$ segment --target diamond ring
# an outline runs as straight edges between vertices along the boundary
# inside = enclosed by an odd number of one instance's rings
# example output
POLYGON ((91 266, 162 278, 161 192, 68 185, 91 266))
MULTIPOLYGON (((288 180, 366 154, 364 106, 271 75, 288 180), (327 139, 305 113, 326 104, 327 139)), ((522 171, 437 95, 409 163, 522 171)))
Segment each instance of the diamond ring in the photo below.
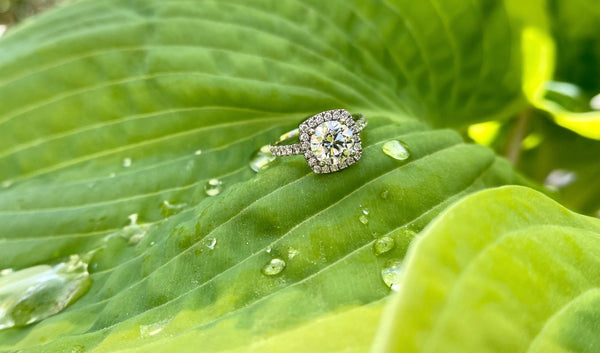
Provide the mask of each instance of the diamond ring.
POLYGON ((366 125, 366 119, 361 115, 352 115, 343 109, 339 109, 321 112, 307 119, 300 124, 298 129, 293 130, 282 136, 278 142, 269 146, 270 151, 275 157, 303 154, 311 169, 316 173, 331 173, 344 169, 358 161, 362 154, 361 140, 359 134, 366 125), (296 136, 300 136, 300 143, 288 145, 279 145, 284 141, 296 136))

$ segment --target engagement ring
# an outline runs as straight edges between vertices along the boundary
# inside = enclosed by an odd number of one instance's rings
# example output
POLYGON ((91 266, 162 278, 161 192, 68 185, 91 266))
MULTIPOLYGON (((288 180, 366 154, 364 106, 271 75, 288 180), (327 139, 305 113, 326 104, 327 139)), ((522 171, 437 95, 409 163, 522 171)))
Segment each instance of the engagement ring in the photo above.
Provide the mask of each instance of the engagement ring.
POLYGON ((344 169, 358 161, 362 154, 361 140, 359 134, 366 125, 366 119, 361 114, 352 115, 343 109, 323 111, 307 119, 300 124, 298 129, 294 130, 287 134, 275 144, 268 146, 271 152, 275 157, 303 154, 311 169, 316 173, 331 173, 344 169), (300 136, 300 143, 288 145, 279 144, 295 136, 300 136))

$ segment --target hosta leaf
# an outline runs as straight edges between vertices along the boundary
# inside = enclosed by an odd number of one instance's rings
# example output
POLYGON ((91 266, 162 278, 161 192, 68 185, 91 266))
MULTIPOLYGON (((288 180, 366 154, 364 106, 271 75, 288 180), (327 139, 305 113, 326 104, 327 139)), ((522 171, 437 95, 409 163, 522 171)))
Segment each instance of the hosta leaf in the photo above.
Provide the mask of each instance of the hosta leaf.
MULTIPOLYGON (((474 190, 517 181, 508 163, 483 147, 464 144, 457 134, 430 126, 455 126, 510 115, 522 109, 520 40, 523 21, 498 1, 429 1, 417 5, 409 1, 177 1, 110 0, 101 2, 81 1, 46 14, 11 31, 0 40, 0 259, 0 269, 55 263, 75 253, 93 256, 89 269, 93 282, 88 293, 63 312, 30 327, 0 331, 0 349, 30 351, 113 351, 152 348, 173 351, 216 351, 242 349, 251 342, 256 350, 332 327, 339 317, 372 319, 389 290, 379 278, 383 263, 392 258, 401 259, 411 238, 405 227, 418 231, 449 203, 474 190), (343 172, 330 175, 312 175, 301 157, 287 158, 256 174, 247 166, 253 152, 292 128, 308 114, 338 106, 364 113, 370 121, 363 135, 365 150, 362 161, 343 172), (404 163, 382 154, 382 144, 391 139, 402 139, 412 156, 404 163), (377 258, 370 250, 375 237, 385 234, 395 238, 396 249, 377 258), (288 263, 282 273, 271 278, 260 273, 265 263, 276 256, 288 263), (221 179, 225 191, 211 198, 203 191, 208 179, 221 179), (359 218, 368 209, 367 223, 359 218)), ((374 330, 355 340, 367 347, 374 330)), ((344 350, 344 341, 319 348, 344 350)))
POLYGON ((400 285, 400 292, 393 300, 378 343, 380 352, 593 352, 597 351, 600 311, 597 306, 600 283, 600 220, 572 213, 540 193, 523 187, 510 186, 480 192, 465 198, 450 208, 425 230, 408 255, 406 262, 406 272, 400 285))

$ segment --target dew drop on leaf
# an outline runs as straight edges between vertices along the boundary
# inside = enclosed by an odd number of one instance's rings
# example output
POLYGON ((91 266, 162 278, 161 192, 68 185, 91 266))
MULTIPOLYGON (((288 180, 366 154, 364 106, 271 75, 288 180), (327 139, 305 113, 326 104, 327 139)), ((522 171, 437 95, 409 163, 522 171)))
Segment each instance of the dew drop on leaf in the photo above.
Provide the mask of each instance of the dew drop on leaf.
POLYGON ((200 149, 199 149, 195 151, 194 154, 195 155, 201 155, 202 154, 202 150, 200 149))
POLYGON ((280 273, 285 269, 286 265, 285 261, 281 259, 277 258, 275 258, 270 260, 267 264, 265 264, 261 270, 263 274, 268 276, 272 276, 276 275, 280 273))
POLYGON ((402 261, 397 259, 393 259, 387 261, 384 267, 381 272, 382 279, 386 285, 394 291, 399 291, 399 284, 400 280, 403 270, 402 265, 402 261))
POLYGON ((264 145, 252 155, 251 159, 249 163, 250 167, 253 171, 258 172, 261 170, 266 169, 268 166, 275 158, 271 153, 268 145, 264 145))
POLYGON ((361 223, 366 225, 368 222, 368 217, 367 219, 366 215, 362 214, 359 218, 359 220, 361 223))
POLYGON ((376 256, 386 253, 393 249, 395 245, 395 243, 394 239, 390 237, 385 236, 376 240, 373 245, 373 251, 376 256))
POLYGON ((217 242, 217 239, 215 238, 211 238, 210 240, 209 238, 209 243, 205 246, 210 250, 214 250, 216 246, 217 242))
POLYGON ((146 325, 140 325, 139 329, 140 331, 140 337, 143 338, 150 337, 155 335, 161 332, 164 328, 170 321, 170 319, 166 319, 157 322, 146 325))
POLYGON ((88 271, 88 264, 78 255, 71 255, 69 260, 53 265, 39 265, 16 271, 11 271, 0 278, 0 329, 27 325, 44 319, 61 311, 88 291, 91 280, 88 271))
POLYGON ((141 239, 146 235, 146 227, 137 223, 138 219, 138 215, 139 214, 135 213, 128 216, 130 224, 126 226, 118 232, 119 236, 128 240, 128 245, 134 245, 138 244, 141 239))
POLYGON ((167 200, 164 200, 161 204, 161 213, 164 217, 168 217, 178 213, 182 211, 187 205, 186 203, 171 203, 167 200))
POLYGON ((205 189, 205 193, 209 196, 215 196, 219 194, 223 189, 223 182, 218 179, 210 179, 207 183, 204 188, 205 189))
POLYGON ((123 159, 123 164, 122 162, 123 167, 127 168, 131 166, 132 164, 132 159, 128 157, 123 159))
POLYGON ((382 148, 383 153, 397 160, 403 161, 408 159, 410 157, 410 153, 406 146, 398 140, 392 140, 385 143, 382 148))

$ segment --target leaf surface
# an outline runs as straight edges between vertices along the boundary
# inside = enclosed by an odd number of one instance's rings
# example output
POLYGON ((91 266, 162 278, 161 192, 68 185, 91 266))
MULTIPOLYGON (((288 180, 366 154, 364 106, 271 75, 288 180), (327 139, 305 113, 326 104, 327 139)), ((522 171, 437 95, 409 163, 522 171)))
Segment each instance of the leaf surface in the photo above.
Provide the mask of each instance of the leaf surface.
POLYGON ((523 187, 508 186, 480 192, 465 198, 447 210, 428 227, 413 245, 406 261, 406 271, 397 296, 392 300, 378 340, 378 351, 415 352, 463 352, 467 351, 488 352, 593 352, 597 350, 597 331, 600 314, 597 304, 600 282, 600 220, 572 213, 540 193, 523 187))

